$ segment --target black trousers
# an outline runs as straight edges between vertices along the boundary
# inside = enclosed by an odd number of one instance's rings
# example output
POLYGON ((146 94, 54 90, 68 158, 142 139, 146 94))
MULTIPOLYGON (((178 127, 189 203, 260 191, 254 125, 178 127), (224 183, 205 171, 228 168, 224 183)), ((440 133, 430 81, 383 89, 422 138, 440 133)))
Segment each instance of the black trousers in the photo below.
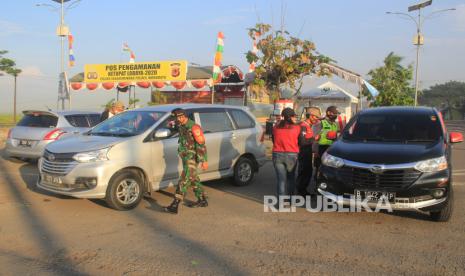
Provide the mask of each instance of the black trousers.
POLYGON ((321 164, 321 158, 322 156, 325 152, 330 146, 331 145, 319 145, 318 148, 318 155, 315 159, 315 171, 316 169, 315 178, 315 182, 318 178, 319 168, 321 164))
POLYGON ((301 195, 307 195, 307 188, 310 184, 312 176, 313 170, 313 161, 312 146, 310 145, 301 147, 298 157, 298 165, 297 188, 297 193, 301 195))

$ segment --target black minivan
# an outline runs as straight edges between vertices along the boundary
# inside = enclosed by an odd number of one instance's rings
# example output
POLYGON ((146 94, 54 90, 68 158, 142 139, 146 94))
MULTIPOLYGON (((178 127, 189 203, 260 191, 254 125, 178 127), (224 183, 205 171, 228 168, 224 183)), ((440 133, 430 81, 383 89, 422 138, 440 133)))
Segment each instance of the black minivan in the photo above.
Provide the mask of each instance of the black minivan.
POLYGON ((371 203, 379 202, 381 198, 388 199, 392 210, 404 210, 428 212, 434 221, 448 221, 452 213, 453 186, 452 181, 451 144, 464 141, 461 133, 455 132, 448 133, 440 112, 433 108, 421 107, 383 107, 364 110, 355 115, 346 126, 341 136, 327 151, 322 157, 322 163, 318 179, 318 190, 320 194, 342 205, 352 204, 351 198, 360 198, 371 203))

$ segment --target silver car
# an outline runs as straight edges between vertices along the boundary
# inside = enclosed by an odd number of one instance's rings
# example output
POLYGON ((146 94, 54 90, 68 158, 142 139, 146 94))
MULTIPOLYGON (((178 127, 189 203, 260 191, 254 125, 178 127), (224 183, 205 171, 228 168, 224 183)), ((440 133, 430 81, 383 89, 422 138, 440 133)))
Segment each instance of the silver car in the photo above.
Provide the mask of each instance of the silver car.
POLYGON ((136 109, 119 114, 99 124, 86 134, 58 141, 47 146, 44 155, 39 161, 40 178, 38 184, 40 188, 60 194, 81 198, 104 198, 110 207, 120 210, 127 210, 136 207, 144 194, 176 185, 182 169, 177 151, 178 143, 177 133, 171 128, 173 121, 171 111, 177 107, 184 108, 190 118, 202 127, 205 134, 209 167, 207 171, 199 172, 201 181, 231 177, 236 185, 246 185, 250 183, 258 169, 266 162, 265 147, 262 142, 263 128, 246 108, 221 105, 206 105, 189 104, 185 105, 166 105, 136 109))
POLYGON ((100 118, 100 114, 96 112, 70 111, 61 111, 55 112, 51 111, 23 110, 23 117, 14 128, 10 129, 8 134, 5 148, 8 156, 24 159, 38 159, 42 156, 46 145, 61 138, 71 135, 81 133, 88 130, 92 127, 99 123, 100 118))

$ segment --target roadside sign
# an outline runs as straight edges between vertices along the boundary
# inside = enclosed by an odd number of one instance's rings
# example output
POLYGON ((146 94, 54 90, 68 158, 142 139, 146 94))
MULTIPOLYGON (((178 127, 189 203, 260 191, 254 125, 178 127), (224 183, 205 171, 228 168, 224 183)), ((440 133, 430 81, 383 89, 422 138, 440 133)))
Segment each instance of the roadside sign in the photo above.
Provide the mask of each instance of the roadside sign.
POLYGON ((158 62, 121 63, 117 64, 86 64, 84 74, 84 82, 89 83, 112 82, 124 82, 131 81, 129 82, 146 81, 185 81, 187 77, 187 61, 160 61, 158 62))

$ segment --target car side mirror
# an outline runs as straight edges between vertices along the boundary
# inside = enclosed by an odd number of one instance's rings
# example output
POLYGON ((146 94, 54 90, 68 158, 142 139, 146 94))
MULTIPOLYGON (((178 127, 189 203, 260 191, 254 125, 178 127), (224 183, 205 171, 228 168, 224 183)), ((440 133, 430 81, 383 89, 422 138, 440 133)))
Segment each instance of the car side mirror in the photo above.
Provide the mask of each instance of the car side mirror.
POLYGON ((170 130, 166 128, 162 128, 160 129, 159 129, 155 132, 154 137, 157 138, 166 138, 170 136, 171 136, 171 130, 170 130))
POLYGON ((463 137, 462 133, 458 132, 450 132, 450 142, 452 143, 456 143, 463 142, 463 137))

